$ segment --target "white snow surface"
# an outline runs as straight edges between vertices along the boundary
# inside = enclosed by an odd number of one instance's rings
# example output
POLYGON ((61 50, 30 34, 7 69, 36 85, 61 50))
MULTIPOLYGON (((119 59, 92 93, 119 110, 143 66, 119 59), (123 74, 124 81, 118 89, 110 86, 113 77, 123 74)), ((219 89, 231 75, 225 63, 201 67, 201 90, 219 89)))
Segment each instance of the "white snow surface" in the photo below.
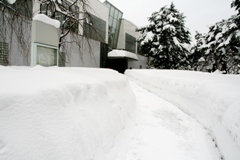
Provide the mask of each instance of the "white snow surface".
POLYGON ((138 60, 138 58, 136 54, 134 53, 129 52, 124 50, 113 50, 109 52, 108 55, 109 58, 118 58, 116 57, 120 58, 118 57, 124 58, 128 58, 136 60, 138 60))
POLYGON ((135 97, 129 86, 127 78, 115 71, 108 69, 60 68, 55 67, 47 68, 38 66, 33 68, 5 67, 0 66, 1 79, 0 80, 0 159, 5 160, 9 159, 36 160, 85 160, 94 159, 95 154, 109 152, 113 144, 114 138, 117 134, 126 124, 135 106, 135 97))
POLYGON ((40 21, 47 24, 51 25, 57 28, 61 27, 60 26, 60 21, 53 19, 52 19, 47 16, 43 14, 38 14, 34 16, 33 19, 34 20, 40 21))
POLYGON ((153 93, 161 97, 175 105, 183 111, 198 121, 203 127, 207 129, 216 142, 221 153, 225 160, 240 160, 240 83, 240 75, 232 75, 214 74, 199 72, 171 70, 127 70, 125 73, 128 77, 141 86, 153 93))
POLYGON ((172 160, 240 160, 239 148, 240 136, 240 92, 240 76, 232 75, 211 74, 198 72, 159 70, 129 70, 123 75, 109 69, 72 68, 46 67, 37 66, 32 68, 28 67, 6 67, 0 66, 1 77, 0 82, 0 159, 20 159, 29 160, 34 159, 63 160, 67 159, 72 160, 153 160, 157 159, 172 160))
POLYGON ((7 0, 8 2, 8 3, 12 4, 16 2, 16 0, 7 0))

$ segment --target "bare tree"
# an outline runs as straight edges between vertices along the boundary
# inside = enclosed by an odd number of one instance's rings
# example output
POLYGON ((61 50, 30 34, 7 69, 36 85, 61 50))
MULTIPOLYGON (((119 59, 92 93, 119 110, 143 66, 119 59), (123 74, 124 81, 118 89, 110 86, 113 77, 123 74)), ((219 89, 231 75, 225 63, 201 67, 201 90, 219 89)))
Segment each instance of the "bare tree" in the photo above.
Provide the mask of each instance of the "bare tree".
MULTIPOLYGON (((30 36, 31 27, 32 9, 32 2, 28 0, 28 1, 25 0, 25 4, 18 1, 17 2, 13 4, 9 4, 8 1, 4 0, 0 0, 0 41, 2 45, 4 42, 8 42, 10 44, 8 49, 8 53, 11 53, 12 47, 13 45, 18 48, 17 52, 21 54, 25 59, 27 61, 23 62, 27 65, 29 65, 30 42, 31 37, 30 36)), ((8 57, 6 57, 4 61, 5 61, 5 65, 11 65, 10 62, 10 54, 8 59, 8 57)), ((3 52, 3 47, 0 52, 1 56, 3 52)))
POLYGON ((82 22, 85 20, 86 8, 87 7, 86 0, 74 0, 74 1, 70 3, 69 1, 63 0, 39 0, 40 4, 40 13, 46 14, 50 18, 59 20, 61 22, 61 26, 60 27, 61 33, 59 41, 60 43, 59 45, 61 46, 65 37, 70 33, 72 32, 74 33, 78 33, 79 31, 79 24, 82 28, 83 27, 82 22), (81 9, 80 11, 79 4, 81 4, 81 9))

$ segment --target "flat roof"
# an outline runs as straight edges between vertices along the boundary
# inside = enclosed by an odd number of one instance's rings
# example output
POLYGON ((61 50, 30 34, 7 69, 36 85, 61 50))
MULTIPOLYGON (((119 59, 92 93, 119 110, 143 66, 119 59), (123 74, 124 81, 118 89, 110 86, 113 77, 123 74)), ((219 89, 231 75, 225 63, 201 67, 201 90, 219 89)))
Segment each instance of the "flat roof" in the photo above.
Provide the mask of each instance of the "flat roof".
POLYGON ((134 60, 138 61, 138 59, 137 54, 127 51, 123 50, 113 50, 108 53, 108 58, 114 59, 115 57, 115 59, 118 58, 124 58, 132 60, 134 60))

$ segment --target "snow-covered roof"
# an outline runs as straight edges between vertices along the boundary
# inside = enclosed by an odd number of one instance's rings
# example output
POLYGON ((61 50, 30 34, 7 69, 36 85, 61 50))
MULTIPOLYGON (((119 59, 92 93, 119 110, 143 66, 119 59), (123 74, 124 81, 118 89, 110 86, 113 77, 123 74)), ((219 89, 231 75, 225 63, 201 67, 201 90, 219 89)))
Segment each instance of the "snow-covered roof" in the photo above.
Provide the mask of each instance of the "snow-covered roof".
POLYGON ((112 51, 108 53, 108 58, 124 58, 136 60, 138 61, 138 58, 136 54, 134 53, 129 52, 124 50, 112 50, 112 51))

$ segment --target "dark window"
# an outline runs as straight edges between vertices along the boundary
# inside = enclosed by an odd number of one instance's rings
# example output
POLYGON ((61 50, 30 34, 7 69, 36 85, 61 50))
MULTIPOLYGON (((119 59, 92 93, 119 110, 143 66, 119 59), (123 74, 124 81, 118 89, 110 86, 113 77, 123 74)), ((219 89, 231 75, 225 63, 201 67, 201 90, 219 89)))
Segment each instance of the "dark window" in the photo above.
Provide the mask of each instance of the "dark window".
POLYGON ((89 38, 103 42, 105 42, 106 36, 106 22, 103 20, 89 13, 88 12, 88 17, 86 21, 84 22, 84 26, 83 28, 84 32, 84 36, 88 37, 89 38))
POLYGON ((132 36, 127 33, 125 35, 125 49, 128 51, 135 53, 136 51, 136 38, 132 36))
POLYGON ((8 65, 9 64, 8 57, 8 44, 3 42, 0 42, 0 65, 8 65))
POLYGON ((137 53, 141 55, 144 55, 144 51, 143 53, 141 46, 139 42, 137 42, 137 53))

